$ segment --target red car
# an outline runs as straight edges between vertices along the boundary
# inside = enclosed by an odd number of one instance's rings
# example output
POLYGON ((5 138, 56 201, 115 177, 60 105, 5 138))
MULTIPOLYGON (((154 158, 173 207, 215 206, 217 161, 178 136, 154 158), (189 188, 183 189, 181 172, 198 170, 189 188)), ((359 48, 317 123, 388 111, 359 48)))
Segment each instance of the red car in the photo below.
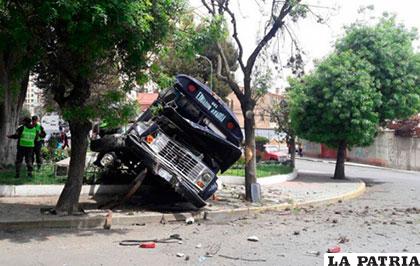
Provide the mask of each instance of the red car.
POLYGON ((278 161, 282 162, 287 160, 288 158, 288 156, 287 151, 282 151, 278 146, 274 145, 265 145, 264 148, 264 150, 262 154, 262 160, 267 161, 278 161))

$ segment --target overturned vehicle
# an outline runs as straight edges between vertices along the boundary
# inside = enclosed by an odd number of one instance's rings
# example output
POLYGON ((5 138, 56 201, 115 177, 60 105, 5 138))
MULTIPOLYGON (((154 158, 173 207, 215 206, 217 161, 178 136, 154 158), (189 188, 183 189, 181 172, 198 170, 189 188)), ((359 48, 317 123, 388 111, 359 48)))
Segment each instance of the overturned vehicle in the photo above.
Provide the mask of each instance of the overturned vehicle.
POLYGON ((157 99, 137 120, 124 134, 107 135, 91 143, 91 150, 99 152, 98 161, 102 167, 127 172, 134 176, 138 175, 147 169, 148 178, 157 178, 168 184, 179 194, 198 208, 203 207, 207 199, 214 194, 217 189, 217 173, 225 171, 239 159, 241 155, 240 144, 243 138, 237 119, 224 102, 205 85, 193 78, 185 75, 178 75, 173 87, 162 92, 157 99))

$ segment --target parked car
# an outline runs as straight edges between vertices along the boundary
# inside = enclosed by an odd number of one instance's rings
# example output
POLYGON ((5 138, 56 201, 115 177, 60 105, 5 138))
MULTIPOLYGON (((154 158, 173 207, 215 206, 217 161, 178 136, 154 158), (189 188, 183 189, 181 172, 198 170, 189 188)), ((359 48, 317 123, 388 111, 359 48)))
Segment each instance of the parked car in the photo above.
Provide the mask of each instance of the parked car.
POLYGON ((288 158, 288 154, 286 149, 286 151, 282 151, 278 146, 274 145, 266 145, 264 146, 264 150, 262 153, 262 160, 265 161, 276 161, 283 162, 287 160, 288 158))
POLYGON ((221 99, 205 85, 193 78, 185 75, 178 75, 174 86, 160 94, 158 98, 137 120, 127 131, 122 134, 108 135, 102 138, 91 142, 91 149, 100 153, 99 158, 101 167, 117 169, 131 173, 134 177, 145 169, 151 174, 146 178, 158 178, 171 185, 173 189, 197 207, 205 206, 205 201, 217 190, 216 175, 219 171, 224 172, 240 158, 241 154, 240 146, 243 136, 237 120, 235 116, 221 99))

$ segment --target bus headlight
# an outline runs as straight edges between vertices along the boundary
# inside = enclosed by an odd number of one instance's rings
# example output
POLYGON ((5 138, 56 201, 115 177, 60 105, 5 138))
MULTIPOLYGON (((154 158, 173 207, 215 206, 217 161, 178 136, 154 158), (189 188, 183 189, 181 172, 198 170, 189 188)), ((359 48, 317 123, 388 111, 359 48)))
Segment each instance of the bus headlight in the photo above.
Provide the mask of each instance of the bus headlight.
POLYGON ((201 188, 203 188, 207 186, 213 179, 213 175, 211 173, 207 172, 205 172, 197 179, 196 184, 198 186, 201 188))

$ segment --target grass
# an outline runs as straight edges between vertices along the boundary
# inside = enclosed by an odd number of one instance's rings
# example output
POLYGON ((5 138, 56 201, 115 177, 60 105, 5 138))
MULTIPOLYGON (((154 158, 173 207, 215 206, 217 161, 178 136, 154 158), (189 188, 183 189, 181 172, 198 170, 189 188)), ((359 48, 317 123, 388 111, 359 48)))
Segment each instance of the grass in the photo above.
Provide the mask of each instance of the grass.
MULTIPOLYGON (((64 184, 67 177, 55 177, 54 172, 53 165, 49 164, 43 165, 40 170, 34 170, 32 178, 27 177, 27 173, 25 163, 22 166, 21 174, 19 179, 15 179, 15 172, 14 168, 0 170, 0 185, 6 185, 41 184, 45 185, 52 184, 64 184)), ((274 175, 291 173, 294 169, 292 167, 280 164, 257 164, 257 178, 261 178, 274 175)), ((223 175, 244 176, 245 174, 244 165, 235 165, 222 174, 223 175)))
MULTIPOLYGON (((292 167, 280 164, 257 164, 257 171, 256 169, 257 178, 260 178, 274 175, 291 173, 294 169, 292 167)), ((245 172, 244 165, 235 165, 229 169, 221 175, 243 176, 245 176, 245 172)))
POLYGON ((15 178, 15 171, 12 167, 11 169, 0 170, 0 185, 8 185, 39 184, 47 185, 48 184, 64 184, 66 180, 66 177, 54 177, 54 170, 52 165, 43 165, 39 171, 34 167, 33 175, 32 179, 27 176, 26 166, 27 165, 23 164, 21 169, 20 178, 18 179, 15 178))

